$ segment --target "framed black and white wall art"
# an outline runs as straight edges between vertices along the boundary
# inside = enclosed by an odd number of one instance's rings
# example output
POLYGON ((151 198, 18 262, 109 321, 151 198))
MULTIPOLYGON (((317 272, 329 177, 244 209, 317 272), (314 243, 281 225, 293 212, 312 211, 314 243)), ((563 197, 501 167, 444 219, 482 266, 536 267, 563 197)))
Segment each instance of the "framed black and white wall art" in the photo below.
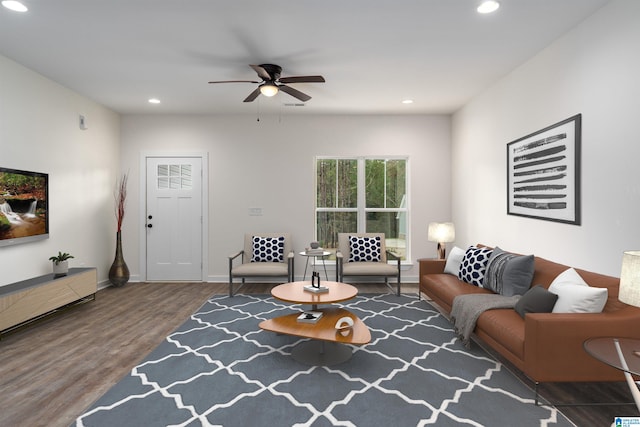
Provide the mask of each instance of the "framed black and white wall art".
POLYGON ((580 163, 581 141, 581 115, 579 114, 507 144, 507 214, 580 225, 580 163))

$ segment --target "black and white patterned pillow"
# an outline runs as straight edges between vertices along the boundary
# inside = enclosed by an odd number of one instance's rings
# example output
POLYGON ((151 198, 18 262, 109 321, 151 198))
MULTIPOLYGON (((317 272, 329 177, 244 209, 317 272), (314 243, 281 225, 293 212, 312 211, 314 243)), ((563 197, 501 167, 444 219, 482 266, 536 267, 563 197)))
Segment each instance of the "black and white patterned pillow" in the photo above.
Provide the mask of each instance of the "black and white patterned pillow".
POLYGON ((251 262, 284 262, 284 243, 285 239, 283 236, 279 237, 270 237, 252 236, 252 255, 251 262))
POLYGON ((379 262, 381 259, 381 240, 380 236, 370 237, 349 236, 350 253, 349 262, 379 262))
POLYGON ((466 251, 458 273, 458 278, 467 283, 482 287, 487 264, 493 250, 489 248, 481 248, 470 246, 466 251))

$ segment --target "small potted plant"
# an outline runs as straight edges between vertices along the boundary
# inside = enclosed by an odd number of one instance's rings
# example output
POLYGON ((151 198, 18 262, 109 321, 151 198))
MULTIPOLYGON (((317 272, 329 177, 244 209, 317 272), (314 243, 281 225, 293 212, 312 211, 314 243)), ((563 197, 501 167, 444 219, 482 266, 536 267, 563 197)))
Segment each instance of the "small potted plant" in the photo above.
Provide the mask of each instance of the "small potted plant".
POLYGON ((75 258, 71 254, 59 252, 57 256, 53 256, 48 259, 52 262, 54 277, 66 276, 68 272, 68 259, 75 258))

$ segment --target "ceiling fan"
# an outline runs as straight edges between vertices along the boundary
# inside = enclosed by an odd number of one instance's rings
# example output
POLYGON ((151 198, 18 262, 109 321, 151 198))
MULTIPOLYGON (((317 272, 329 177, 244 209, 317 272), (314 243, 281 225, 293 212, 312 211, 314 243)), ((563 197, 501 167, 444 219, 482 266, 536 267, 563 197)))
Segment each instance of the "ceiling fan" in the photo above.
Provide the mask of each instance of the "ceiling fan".
POLYGON ((299 76, 281 77, 282 68, 274 64, 261 64, 259 65, 250 65, 256 72, 263 81, 241 80, 219 81, 210 81, 209 84, 222 83, 255 83, 260 85, 244 99, 244 102, 252 102, 261 94, 270 97, 275 95, 280 90, 304 102, 311 100, 310 96, 298 90, 286 85, 290 83, 320 83, 325 82, 324 78, 318 75, 314 76, 299 76))

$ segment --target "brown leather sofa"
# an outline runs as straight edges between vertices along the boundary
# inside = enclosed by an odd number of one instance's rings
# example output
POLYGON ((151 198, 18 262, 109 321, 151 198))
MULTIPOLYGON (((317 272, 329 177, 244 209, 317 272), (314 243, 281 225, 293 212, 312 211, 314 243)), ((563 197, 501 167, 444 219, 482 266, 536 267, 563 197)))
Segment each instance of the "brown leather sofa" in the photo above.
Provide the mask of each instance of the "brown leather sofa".
MULTIPOLYGON (((513 309, 498 309, 485 311, 478 317, 474 334, 514 365, 536 383, 549 382, 601 381, 624 381, 623 374, 588 355, 583 348, 584 341, 593 337, 623 337, 640 338, 640 308, 630 306, 618 300, 619 278, 576 269, 579 274, 591 286, 608 288, 608 298, 602 313, 527 313, 524 319, 513 309)), ((474 286, 461 281, 454 275, 444 273, 445 260, 419 259, 419 289, 447 313, 451 312, 454 296, 472 293, 490 293, 487 289, 474 286)), ((532 286, 540 284, 547 289, 555 277, 570 267, 535 256, 535 269, 532 286)))

